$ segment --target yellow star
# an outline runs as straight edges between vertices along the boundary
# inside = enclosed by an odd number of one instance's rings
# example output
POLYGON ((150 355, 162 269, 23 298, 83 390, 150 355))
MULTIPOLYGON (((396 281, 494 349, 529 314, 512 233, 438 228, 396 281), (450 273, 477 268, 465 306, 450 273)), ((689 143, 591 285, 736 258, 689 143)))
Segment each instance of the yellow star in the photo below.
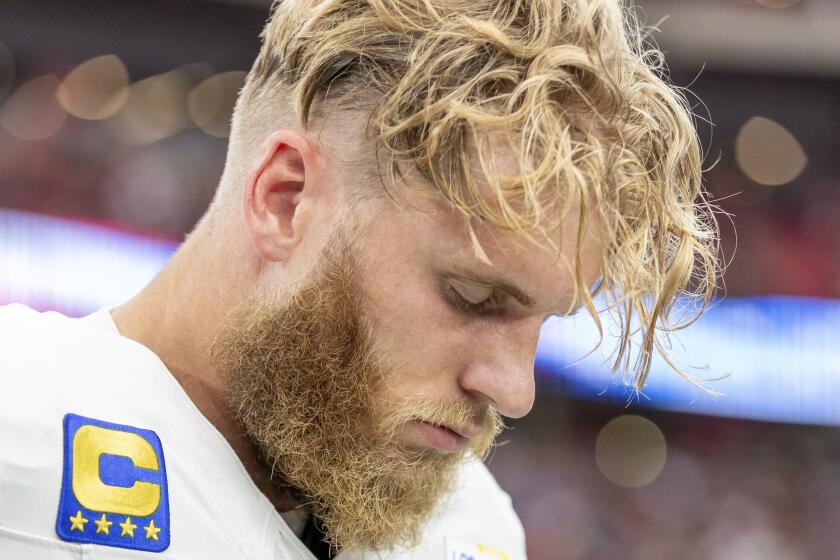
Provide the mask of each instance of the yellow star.
POLYGON ((94 521, 97 527, 96 534, 102 533, 108 535, 110 527, 113 523, 113 522, 107 520, 106 515, 103 513, 100 519, 94 521))
POLYGON ((130 517, 127 517, 125 521, 118 524, 122 529, 121 536, 128 536, 132 538, 134 537, 134 531, 137 527, 137 525, 132 523, 130 517))
POLYGON ((89 520, 83 517, 80 510, 78 510, 76 515, 69 518, 71 522, 71 531, 75 530, 79 530, 80 532, 84 532, 84 526, 89 520))
POLYGON ((158 534, 162 529, 158 527, 155 527, 154 520, 151 520, 149 526, 144 526, 146 533, 146 539, 152 539, 158 541, 158 534))

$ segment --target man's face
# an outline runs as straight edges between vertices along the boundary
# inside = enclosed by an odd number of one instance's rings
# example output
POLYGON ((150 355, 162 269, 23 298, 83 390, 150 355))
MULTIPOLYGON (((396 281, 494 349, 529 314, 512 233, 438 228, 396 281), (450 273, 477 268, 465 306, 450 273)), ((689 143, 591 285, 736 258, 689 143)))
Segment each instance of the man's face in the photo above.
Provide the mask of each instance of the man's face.
POLYGON ((572 279, 548 252, 517 247, 484 231, 483 244, 495 267, 483 264, 475 258, 459 217, 439 203, 415 197, 407 209, 385 211, 353 240, 340 228, 320 254, 310 277, 284 294, 256 300, 226 327, 214 351, 230 383, 231 403, 278 482, 314 508, 330 539, 341 548, 383 548, 414 543, 439 498, 452 487, 455 468, 466 453, 484 454, 501 428, 501 416, 521 417, 533 404, 533 358, 540 327, 547 313, 559 312, 571 303, 572 279), (480 275, 516 284, 533 299, 531 308, 471 277, 480 275))
POLYGON ((289 295, 255 303, 228 325, 214 349, 230 384, 230 402, 267 464, 271 465, 275 482, 301 501, 312 504, 314 514, 320 519, 330 540, 341 548, 379 548, 416 543, 421 526, 442 494, 451 488, 455 466, 467 450, 483 456, 502 427, 500 416, 489 405, 457 397, 441 401, 428 395, 397 390, 390 381, 400 377, 385 352, 377 350, 376 336, 360 283, 359 257, 352 243, 339 232, 326 246, 310 278, 289 295), (424 425, 438 446, 415 442, 401 436, 407 425, 424 425), (445 426, 470 435, 469 439, 439 426, 445 426))

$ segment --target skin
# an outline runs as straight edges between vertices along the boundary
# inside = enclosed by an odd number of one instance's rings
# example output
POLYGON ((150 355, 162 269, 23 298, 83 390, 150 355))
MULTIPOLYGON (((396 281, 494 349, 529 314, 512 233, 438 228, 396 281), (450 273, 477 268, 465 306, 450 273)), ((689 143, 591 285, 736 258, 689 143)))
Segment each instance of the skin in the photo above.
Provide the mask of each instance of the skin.
MULTIPOLYGON (((573 279, 563 262, 572 262, 577 211, 572 211, 558 236, 564 247, 559 259, 549 250, 516 243, 516 238, 480 228, 478 236, 493 266, 482 263, 474 255, 461 218, 440 198, 422 197, 406 189, 402 208, 392 205, 368 225, 359 244, 364 273, 361 287, 370 300, 378 347, 386 350, 395 367, 388 384, 405 397, 425 397, 445 402, 468 400, 480 406, 491 406, 505 417, 518 418, 528 413, 534 402, 533 361, 540 328, 549 313, 565 314, 572 306, 573 279), (464 278, 457 268, 477 274, 502 277, 534 298, 530 309, 503 295, 490 314, 479 316, 456 310, 443 291, 452 285, 469 300, 480 301, 494 292, 481 284, 464 278)), ((136 296, 111 312, 120 332, 155 352, 209 421, 224 435, 257 485, 281 512, 297 505, 272 485, 269 471, 226 405, 228 393, 225 379, 208 351, 232 312, 261 290, 283 290, 308 277, 314 259, 347 209, 340 194, 347 177, 334 154, 309 131, 285 128, 266 138, 259 154, 254 154, 239 207, 221 220, 203 220, 159 275, 136 296)), ((597 276, 601 249, 594 235, 587 235, 582 252, 584 278, 591 285, 597 276)), ((421 428, 409 423, 397 433, 406 446, 429 447, 421 428)), ((513 175, 516 166, 500 151, 497 164, 513 175)))

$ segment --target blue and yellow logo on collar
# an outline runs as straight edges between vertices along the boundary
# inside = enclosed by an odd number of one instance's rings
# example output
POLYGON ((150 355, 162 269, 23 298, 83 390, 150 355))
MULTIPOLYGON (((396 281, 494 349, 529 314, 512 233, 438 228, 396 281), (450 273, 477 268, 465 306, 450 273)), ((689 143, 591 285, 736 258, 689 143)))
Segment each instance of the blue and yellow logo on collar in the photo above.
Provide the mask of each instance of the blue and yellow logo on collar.
POLYGON ((170 528, 167 481, 161 441, 153 431, 102 421, 68 413, 64 418, 64 472, 56 528, 58 536, 65 541, 97 544, 155 552, 166 550, 170 541, 170 528))

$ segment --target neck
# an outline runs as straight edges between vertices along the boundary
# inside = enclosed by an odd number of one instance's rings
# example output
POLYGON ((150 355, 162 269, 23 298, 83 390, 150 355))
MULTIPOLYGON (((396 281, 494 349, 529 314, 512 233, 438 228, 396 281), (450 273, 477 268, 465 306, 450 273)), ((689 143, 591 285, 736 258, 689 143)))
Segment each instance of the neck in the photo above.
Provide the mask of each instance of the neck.
POLYGON ((228 255, 242 255, 251 248, 243 246, 242 238, 229 232, 212 233, 208 227, 199 225, 155 279, 131 300, 111 311, 120 334, 144 345, 157 355, 199 410, 226 439, 257 486, 281 512, 293 508, 298 504, 271 482, 269 469, 259 459, 259 454, 227 406, 227 388, 223 373, 214 364, 209 349, 229 315, 243 303, 243 296, 254 282, 255 270, 237 270, 228 260, 228 255))

